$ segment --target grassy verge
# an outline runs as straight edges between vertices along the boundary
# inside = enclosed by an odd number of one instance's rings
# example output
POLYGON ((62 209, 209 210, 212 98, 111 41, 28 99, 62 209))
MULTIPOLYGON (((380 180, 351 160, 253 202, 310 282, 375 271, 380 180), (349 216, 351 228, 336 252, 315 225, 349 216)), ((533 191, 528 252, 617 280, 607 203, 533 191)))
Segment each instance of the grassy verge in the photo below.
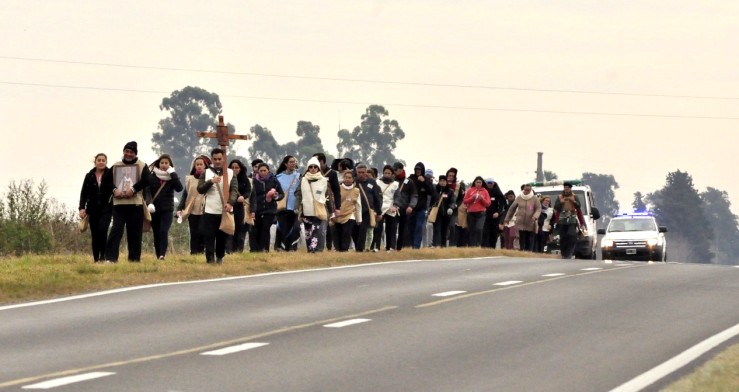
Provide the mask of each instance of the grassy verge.
POLYGON ((700 367, 691 374, 687 375, 661 391, 665 392, 685 392, 700 391, 723 392, 734 392, 739 391, 739 343, 724 351, 711 360, 700 367))
POLYGON ((256 254, 246 253, 228 255, 221 266, 206 265, 204 256, 172 255, 165 261, 158 261, 151 255, 143 255, 141 263, 120 262, 116 264, 93 264, 89 255, 31 255, 18 258, 0 259, 0 304, 6 304, 64 296, 137 285, 247 275, 268 272, 304 269, 396 260, 461 258, 505 255, 523 257, 523 252, 474 248, 448 248, 444 249, 423 249, 419 250, 405 249, 401 252, 385 253, 326 252, 318 254, 310 254, 303 252, 256 254))

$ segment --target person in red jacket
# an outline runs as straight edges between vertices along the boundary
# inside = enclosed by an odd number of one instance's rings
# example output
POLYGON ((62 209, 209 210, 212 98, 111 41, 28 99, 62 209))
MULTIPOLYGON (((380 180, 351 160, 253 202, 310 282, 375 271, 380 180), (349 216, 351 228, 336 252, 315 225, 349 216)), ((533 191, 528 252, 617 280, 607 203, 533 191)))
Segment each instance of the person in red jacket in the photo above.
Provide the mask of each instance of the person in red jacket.
POLYGON ((475 178, 472 187, 465 192, 464 199, 464 203, 467 207, 468 219, 468 223, 470 234, 469 245, 473 247, 477 247, 481 246, 485 219, 485 214, 487 209, 491 204, 490 196, 487 190, 484 186, 484 179, 480 176, 475 178))

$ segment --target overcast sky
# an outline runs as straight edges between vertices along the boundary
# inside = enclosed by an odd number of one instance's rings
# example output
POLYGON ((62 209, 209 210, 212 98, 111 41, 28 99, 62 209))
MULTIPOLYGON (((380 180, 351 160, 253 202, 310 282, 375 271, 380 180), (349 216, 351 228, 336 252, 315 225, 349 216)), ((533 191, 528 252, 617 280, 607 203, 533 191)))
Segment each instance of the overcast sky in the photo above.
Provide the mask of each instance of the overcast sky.
MULTIPOLYGON (((353 129, 368 104, 383 104, 406 132, 395 154, 411 164, 421 160, 438 175, 454 165, 462 178, 494 177, 505 191, 535 177, 537 152, 544 152, 544 168, 564 178, 577 178, 584 172, 614 175, 621 188, 615 192, 622 207, 630 206, 635 191, 647 193, 664 187, 666 174, 679 169, 690 173, 699 192, 710 186, 729 192, 735 213, 739 210, 739 183, 734 161, 739 143, 739 1, 640 1, 448 1, 444 0, 346 1, 65 1, 3 0, 0 5, 0 126, 7 140, 0 147, 8 168, 0 173, 0 194, 6 193, 8 182, 28 178, 49 183, 51 196, 75 208, 82 180, 96 152, 107 152, 111 162, 119 159, 125 142, 137 140, 140 158, 150 162, 156 158, 151 149, 151 136, 166 113, 159 110, 161 100, 175 90, 194 85, 220 95, 224 118, 244 134, 256 123, 271 129, 279 143, 297 140, 295 126, 301 119, 319 125, 324 146, 335 155, 338 127, 353 129)), ((250 142, 237 142, 238 153, 246 156, 250 142)))

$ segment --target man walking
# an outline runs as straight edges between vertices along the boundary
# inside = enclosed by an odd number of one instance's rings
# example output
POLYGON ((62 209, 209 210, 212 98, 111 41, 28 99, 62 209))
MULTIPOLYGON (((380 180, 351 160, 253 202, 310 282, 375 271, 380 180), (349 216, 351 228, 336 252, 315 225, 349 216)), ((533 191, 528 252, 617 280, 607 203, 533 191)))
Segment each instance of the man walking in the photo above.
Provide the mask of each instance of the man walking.
POLYGON ((206 262, 210 264, 222 262, 225 255, 227 234, 219 229, 224 211, 231 212, 238 196, 238 180, 233 174, 231 169, 226 168, 229 180, 229 200, 224 200, 222 180, 224 166, 223 151, 219 147, 211 151, 211 159, 212 165, 204 171, 199 179, 198 192, 204 196, 204 211, 201 221, 200 231, 204 238, 206 262))

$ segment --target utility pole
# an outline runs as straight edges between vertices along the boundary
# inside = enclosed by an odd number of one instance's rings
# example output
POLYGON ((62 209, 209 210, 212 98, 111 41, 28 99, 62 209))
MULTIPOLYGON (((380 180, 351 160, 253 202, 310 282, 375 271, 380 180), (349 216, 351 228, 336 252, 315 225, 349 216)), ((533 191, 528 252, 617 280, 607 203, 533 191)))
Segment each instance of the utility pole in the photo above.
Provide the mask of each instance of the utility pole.
POLYGON ((543 152, 537 152, 538 158, 537 157, 537 162, 536 181, 539 182, 543 182, 544 180, 543 167, 543 152))

